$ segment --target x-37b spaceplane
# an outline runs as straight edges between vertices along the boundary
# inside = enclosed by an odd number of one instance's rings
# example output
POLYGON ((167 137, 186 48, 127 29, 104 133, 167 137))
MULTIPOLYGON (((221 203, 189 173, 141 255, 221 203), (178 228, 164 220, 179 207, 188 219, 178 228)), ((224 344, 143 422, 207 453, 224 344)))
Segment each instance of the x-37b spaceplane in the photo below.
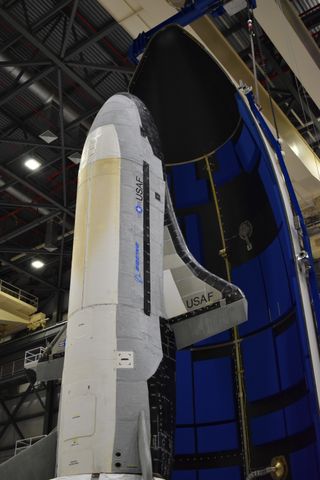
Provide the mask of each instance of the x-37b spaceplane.
POLYGON ((123 478, 163 478, 169 475, 173 451, 174 411, 174 353, 172 331, 178 348, 184 348, 246 320, 246 299, 237 287, 207 271, 193 257, 187 248, 174 213, 164 178, 163 165, 157 131, 146 108, 138 98, 128 94, 117 94, 107 101, 95 119, 85 144, 80 166, 69 306, 69 314, 61 399, 57 457, 57 477, 84 480, 94 473, 123 474, 123 478))

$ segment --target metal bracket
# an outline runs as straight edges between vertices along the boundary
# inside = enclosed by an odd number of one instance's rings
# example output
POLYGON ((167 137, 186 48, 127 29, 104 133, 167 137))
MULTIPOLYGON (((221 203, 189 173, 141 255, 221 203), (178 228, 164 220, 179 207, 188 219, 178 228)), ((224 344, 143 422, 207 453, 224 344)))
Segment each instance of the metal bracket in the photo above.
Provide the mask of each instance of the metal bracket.
POLYGON ((116 367, 120 369, 133 369, 134 367, 134 353, 131 351, 118 351, 117 354, 117 358, 116 367))
POLYGON ((306 274, 308 273, 308 272, 311 268, 310 258, 308 252, 304 250, 303 250, 296 256, 298 265, 300 271, 306 274))

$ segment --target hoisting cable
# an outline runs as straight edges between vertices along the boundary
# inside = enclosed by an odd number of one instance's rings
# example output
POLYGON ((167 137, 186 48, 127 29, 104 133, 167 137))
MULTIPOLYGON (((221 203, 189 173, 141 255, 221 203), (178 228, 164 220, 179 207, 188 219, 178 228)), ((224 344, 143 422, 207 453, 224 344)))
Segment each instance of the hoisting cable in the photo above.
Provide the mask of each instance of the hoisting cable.
MULTIPOLYGON (((255 95, 257 107, 261 110, 260 102, 256 64, 256 60, 254 40, 255 38, 257 41, 260 57, 261 59, 263 54, 260 37, 254 17, 254 12, 248 5, 248 19, 247 24, 250 38, 251 52, 253 64, 253 73, 255 85, 255 95)), ((268 80, 268 76, 265 70, 261 64, 260 67, 266 80, 266 87, 268 94, 273 123, 278 141, 280 141, 280 137, 273 103, 270 87, 268 80)))
POLYGON ((249 36, 251 49, 251 53, 253 68, 254 83, 255 93, 256 104, 259 106, 260 105, 260 101, 258 83, 255 54, 254 37, 255 35, 253 25, 253 13, 252 9, 248 8, 248 16, 247 25, 249 36))

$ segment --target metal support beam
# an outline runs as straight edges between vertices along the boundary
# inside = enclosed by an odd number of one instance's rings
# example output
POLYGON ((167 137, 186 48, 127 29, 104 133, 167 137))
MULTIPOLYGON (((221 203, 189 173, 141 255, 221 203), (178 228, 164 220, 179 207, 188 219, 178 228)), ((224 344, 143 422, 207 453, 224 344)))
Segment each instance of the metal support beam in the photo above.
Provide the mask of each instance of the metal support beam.
POLYGON ((65 60, 68 60, 78 54, 82 52, 93 44, 105 37, 116 25, 117 27, 117 22, 114 20, 110 20, 103 28, 96 32, 93 36, 78 43, 77 47, 72 47, 67 51, 65 56, 65 60))
MULTIPOLYGON (((58 290, 56 286, 37 276, 33 274, 18 266, 12 262, 2 257, 0 257, 0 262, 5 265, 6 265, 12 269, 23 275, 33 279, 34 280, 40 283, 41 283, 50 289, 56 291, 58 290)), ((0 439, 1 437, 1 432, 0 434, 0 439)), ((64 289, 61 290, 65 291, 64 289)))
MULTIPOLYGON (((60 161, 61 161, 61 155, 59 155, 46 163, 42 165, 35 171, 31 171, 27 174, 24 176, 25 180, 29 179, 32 176, 41 172, 42 173, 48 168, 60 161)), ((7 165, 10 162, 11 163, 28 155, 32 155, 37 147, 36 147, 24 152, 16 157, 13 158, 8 161, 7 160, 7 165)), ((9 182, 8 182, 3 186, 0 187, 0 193, 6 190, 10 187, 17 185, 20 182, 17 180, 9 182)), ((51 209, 53 205, 56 209, 61 209, 60 207, 55 204, 51 204, 51 209)), ((69 210, 73 208, 72 206, 68 206, 69 210)), ((1 161, 0 163, 0 170, 1 168, 1 161)), ((67 126, 65 130, 69 129, 68 128, 67 126)), ((28 183, 27 188, 29 184, 29 183, 27 182, 28 183)), ((82 149, 81 147, 80 152, 82 149)))
POLYGON ((75 216, 74 212, 71 211, 67 208, 62 205, 57 201, 54 199, 47 193, 42 190, 41 190, 36 186, 28 181, 25 180, 7 168, 1 165, 0 166, 0 171, 1 171, 23 185, 55 206, 60 210, 66 213, 70 216, 74 218, 75 216))
MULTIPOLYGON (((60 251, 50 251, 43 249, 34 249, 10 247, 1 247, 1 253, 17 254, 32 255, 37 255, 58 256, 62 255, 60 251)), ((64 251, 63 255, 66 256, 71 256, 73 252, 69 251, 64 251)))
MULTIPOLYGON (((100 108, 100 105, 91 109, 74 121, 67 125, 64 129, 65 131, 69 131, 77 126, 84 120, 97 113, 100 108)), ((58 156, 47 163, 43 165, 36 171, 32 171, 28 173, 25 177, 26 179, 32 176, 36 173, 43 172, 47 168, 51 166, 60 160, 62 156, 58 156)), ((8 166, 9 161, 11 163, 21 158, 21 156, 32 155, 37 147, 32 147, 34 148, 29 149, 21 154, 10 159, 10 160, 2 163, 0 159, 0 165, 5 162, 8 166)), ((0 187, 0 192, 7 189, 7 188, 15 185, 19 182, 17 180, 5 185, 5 187, 0 187)), ((81 146, 80 151, 83 147, 81 146)), ((46 144, 42 146, 47 146, 46 144)))
POLYGON ((320 4, 318 4, 309 11, 301 15, 301 18, 303 22, 308 29, 309 30, 319 26, 320 22, 320 4))
MULTIPOLYGON (((109 30, 118 24, 113 20, 104 27, 93 36, 81 43, 72 48, 68 51, 64 60, 65 61, 71 58, 82 50, 82 49, 87 48, 100 39, 103 38, 109 30)), ((34 82, 39 80, 47 76, 52 72, 54 67, 49 67, 43 71, 33 77, 28 81, 18 87, 14 88, 1 97, 0 95, 0 105, 2 105, 17 95, 22 92, 27 88, 34 82)), ((72 123, 72 128, 76 125, 80 123, 90 116, 90 114, 86 113, 78 120, 72 123)), ((105 99, 99 96, 98 102, 100 106, 105 100, 105 99)), ((99 106, 92 108, 94 114, 99 108, 99 106)), ((90 93, 94 92, 96 98, 98 97, 93 87, 91 91, 90 93)), ((22 38, 22 34, 16 38, 15 42, 16 41, 22 38)), ((61 2, 61 9, 63 3, 70 3, 68 2, 61 2)), ((113 68, 117 68, 116 64, 113 68)))
MULTIPOLYGON (((41 52, 47 57, 58 67, 62 70, 73 80, 78 84, 98 102, 103 102, 104 98, 97 92, 89 86, 83 78, 82 78, 69 67, 54 53, 22 25, 13 18, 4 8, 0 7, 0 14, 4 20, 5 20, 16 30, 20 33, 33 45, 41 52)), ((0 99, 0 105, 1 103, 1 97, 0 99)))
POLYGON ((101 106, 100 103, 99 105, 90 109, 86 112, 80 116, 75 120, 68 124, 68 126, 64 129, 66 130, 70 130, 77 127, 78 126, 85 120, 86 120, 94 115, 100 110, 101 106))
POLYGON ((23 140, 12 138, 0 138, 0 143, 12 144, 23 145, 27 145, 37 147, 42 147, 51 149, 62 150, 63 148, 67 150, 73 151, 77 151, 82 150, 81 146, 75 147, 77 146, 71 146, 67 145, 63 147, 60 145, 51 144, 47 144, 43 142, 37 142, 31 139, 30 141, 26 139, 27 140, 23 140))
MULTIPOLYGON (((35 22, 35 23, 31 25, 31 30, 34 34, 38 30, 43 26, 49 23, 51 19, 53 19, 56 15, 58 13, 69 4, 73 0, 62 0, 55 5, 51 10, 47 11, 43 17, 35 22)), ((5 43, 0 47, 0 52, 3 52, 14 45, 16 43, 22 38, 22 35, 16 35, 5 43)))
POLYGON ((284 73, 281 67, 276 60, 274 56, 269 49, 267 45, 264 44, 261 46, 262 50, 262 55, 266 56, 267 61, 269 65, 271 65, 278 75, 278 82, 281 84, 282 88, 288 90, 292 97, 294 98, 298 105, 300 105, 306 115, 310 118, 313 123, 315 129, 320 133, 320 125, 317 118, 313 113, 305 100, 303 95, 300 95, 296 88, 292 85, 290 81, 284 81, 284 73))
POLYGON ((53 381, 48 381, 46 387, 46 395, 45 412, 43 422, 43 434, 46 435, 53 429, 54 425, 53 426, 54 406, 55 386, 55 382, 53 381))
MULTIPOLYGON (((15 86, 7 91, 3 94, 0 97, 0 106, 8 102, 13 98, 20 94, 21 93, 31 85, 35 82, 40 80, 45 77, 51 73, 56 69, 53 65, 52 67, 46 68, 44 71, 40 72, 19 86, 15 86)), ((1 7, 0 9, 0 16, 1 14, 1 7)))
POLYGON ((83 68, 101 71, 112 72, 122 73, 130 76, 133 75, 134 71, 134 67, 128 66, 122 66, 110 64, 97 64, 82 62, 75 62, 70 61, 66 62, 66 64, 71 67, 83 68))
MULTIPOLYGON (((62 281, 62 277, 64 254, 65 239, 66 223, 66 216, 64 213, 62 224, 62 229, 60 249, 60 253, 57 284, 58 289, 57 294, 57 320, 61 322, 62 310, 61 306, 63 297, 61 291, 62 281)), ((62 78, 62 74, 60 69, 58 69, 58 83, 59 105, 59 117, 60 129, 61 143, 64 148, 64 129, 63 106, 63 93, 62 78)), ((63 203, 65 207, 67 204, 67 178, 65 152, 63 147, 62 152, 62 169, 63 191, 63 203)))
POLYGON ((8 242, 8 241, 18 237, 46 222, 55 217, 59 214, 55 211, 47 215, 42 216, 29 223, 26 224, 13 231, 1 236, 0 239, 0 244, 2 244, 8 242))
MULTIPOLYGON (((39 393, 36 388, 33 388, 33 392, 37 398, 40 404, 43 409, 44 413, 46 411, 46 407, 44 402, 42 400, 40 395, 39 394, 39 393)), ((30 380, 30 383, 33 384, 33 383, 30 377, 29 376, 30 380)))
MULTIPOLYGON (((20 417, 16 418, 16 422, 24 422, 30 420, 31 420, 42 417, 44 416, 43 412, 39 412, 41 413, 36 413, 27 415, 19 416, 20 417)), ((0 427, 4 426, 7 423, 2 421, 1 423, 0 421, 0 427)), ((59 410, 55 410, 54 413, 57 413, 58 411, 59 410)), ((2 451, 1 448, 0 451, 2 451)))
POLYGON ((11 413, 7 406, 3 400, 0 400, 0 403, 7 415, 10 420, 10 422, 13 426, 16 431, 22 440, 24 437, 24 435, 17 424, 15 419, 11 413))
MULTIPOLYGON (((14 418, 20 409, 25 400, 32 391, 33 388, 32 385, 29 385, 29 386, 22 396, 11 414, 11 417, 14 418)), ((1 439, 11 423, 11 419, 9 419, 9 420, 4 426, 0 432, 0 441, 1 439)))
POLYGON ((257 7, 254 14, 266 34, 271 38, 273 43, 279 52, 311 97, 319 109, 320 107, 319 76, 320 60, 320 54, 319 49, 313 40, 303 23, 299 18, 288 0, 282 0, 278 2, 274 0, 270 0, 267 2, 263 0, 257 0, 257 7))
POLYGON ((63 297, 61 293, 63 268, 64 253, 65 243, 65 233, 66 227, 65 216, 64 216, 62 224, 62 231, 60 249, 60 254, 58 271, 57 288, 58 288, 57 293, 57 321, 60 322, 62 321, 63 312, 62 311, 63 297))
POLYGON ((61 58, 64 58, 69 38, 74 21, 75 15, 79 4, 79 0, 74 0, 73 2, 71 14, 69 19, 67 29, 64 37, 60 55, 61 58))
POLYGON ((52 62, 46 61, 23 61, 15 60, 17 61, 11 60, 13 61, 0 61, 0 68, 9 67, 32 67, 45 66, 52 65, 52 62))
POLYGON ((50 204, 38 203, 33 203, 5 202, 0 202, 0 208, 4 208, 9 209, 14 208, 12 209, 19 208, 29 208, 35 209, 39 208, 48 209, 52 209, 57 210, 57 207, 54 206, 50 204))
POLYGON ((62 173, 63 191, 63 205, 65 209, 67 206, 67 176, 66 167, 65 144, 64 126, 63 107, 63 93, 62 78, 62 74, 59 68, 57 72, 58 78, 58 86, 59 108, 59 124, 60 128, 61 148, 62 173))
MULTIPOLYGON (((71 58, 90 46, 94 43, 102 39, 111 29, 117 25, 117 21, 112 20, 93 36, 77 44, 76 47, 71 47, 66 53, 66 58, 71 58)), ((59 2, 56 6, 47 12, 44 17, 39 20, 32 25, 30 30, 34 34, 52 19, 66 6, 71 3, 72 0, 64 0, 59 2)), ((12 39, 7 42, 0 48, 0 52, 3 52, 23 38, 22 34, 16 36, 12 39)), ((113 69, 107 71, 116 71, 117 65, 115 64, 113 69)), ((131 73, 126 71, 124 66, 124 73, 129 75, 131 73)), ((74 22, 69 22, 70 28, 72 28, 72 23, 74 22)), ((121 71, 122 66, 119 66, 119 71, 121 71)), ((64 44, 67 45, 67 42, 64 44)))
MULTIPOLYGON (((1 112, 8 118, 12 121, 12 125, 7 126, 6 128, 2 130, 2 136, 0 137, 0 141, 2 138, 11 140, 11 136, 15 130, 16 131, 18 127, 24 132, 25 141, 29 139, 29 140, 33 139, 37 143, 40 141, 38 136, 39 132, 34 132, 26 122, 33 116, 34 112, 25 116, 21 118, 13 113, 6 107, 5 108, 2 104, 1 108, 1 112)), ((38 110, 38 113, 43 112, 50 108, 50 104, 44 104, 42 108, 38 110)), ((1 164, 6 162, 0 162, 1 164)))

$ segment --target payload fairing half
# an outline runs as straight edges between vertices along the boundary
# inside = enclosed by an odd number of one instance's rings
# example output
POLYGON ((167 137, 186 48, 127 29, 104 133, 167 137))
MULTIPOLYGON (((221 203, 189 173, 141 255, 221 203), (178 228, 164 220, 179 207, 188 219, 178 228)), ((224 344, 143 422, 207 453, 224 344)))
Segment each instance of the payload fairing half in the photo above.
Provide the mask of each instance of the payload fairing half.
POLYGON ((91 474, 123 474, 129 478, 138 475, 148 480, 154 477, 168 478, 173 454, 175 368, 174 363, 174 345, 170 330, 174 332, 178 348, 182 348, 209 337, 246 320, 246 300, 238 288, 204 269, 188 251, 174 214, 165 184, 157 130, 146 108, 138 98, 128 94, 118 94, 107 101, 95 119, 85 144, 80 165, 69 306, 69 314, 60 411, 57 469, 58 478, 91 478, 91 474))

